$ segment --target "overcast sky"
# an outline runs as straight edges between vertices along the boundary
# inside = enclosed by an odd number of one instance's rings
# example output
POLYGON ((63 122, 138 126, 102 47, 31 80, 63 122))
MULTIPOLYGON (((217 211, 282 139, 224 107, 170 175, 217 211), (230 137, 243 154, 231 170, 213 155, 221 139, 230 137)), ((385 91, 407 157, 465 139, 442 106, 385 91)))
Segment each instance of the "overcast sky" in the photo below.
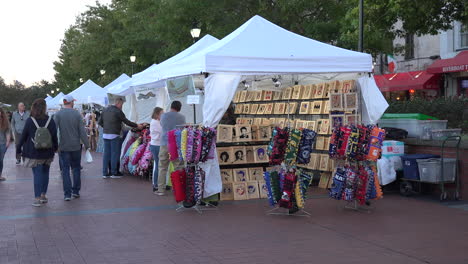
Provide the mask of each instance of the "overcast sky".
MULTIPOLYGON (((0 77, 5 79, 7 83, 17 80, 27 85, 37 82, 43 79, 48 80, 52 80, 54 74, 53 63, 57 58, 62 38, 66 29, 75 22, 76 16, 86 10, 86 6, 95 4, 96 0, 2 0, 0 4, 0 77)), ((98 0, 103 4, 108 4, 112 0, 98 0)))

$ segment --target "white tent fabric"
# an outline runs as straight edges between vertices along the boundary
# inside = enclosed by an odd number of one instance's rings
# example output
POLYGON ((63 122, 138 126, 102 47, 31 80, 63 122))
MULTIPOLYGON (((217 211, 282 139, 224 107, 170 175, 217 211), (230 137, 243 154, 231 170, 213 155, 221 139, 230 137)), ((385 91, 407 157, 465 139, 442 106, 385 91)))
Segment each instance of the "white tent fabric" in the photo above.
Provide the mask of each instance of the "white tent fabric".
POLYGON ((124 96, 134 93, 133 87, 150 87, 159 88, 165 86, 165 82, 158 79, 158 72, 163 68, 171 64, 198 52, 215 43, 220 40, 210 35, 206 35, 195 43, 183 51, 172 57, 164 61, 159 64, 154 64, 148 68, 143 71, 133 75, 131 79, 114 86, 108 88, 108 92, 112 94, 124 96))
POLYGON ((76 101, 75 104, 86 104, 93 103, 105 106, 106 102, 107 94, 105 90, 91 80, 87 80, 86 82, 69 94, 69 95, 73 96, 76 101))
POLYGON ((110 83, 103 88, 106 91, 108 91, 109 88, 117 85, 121 83, 130 79, 130 77, 126 74, 124 73, 120 75, 120 76, 110 83))
POLYGON ((60 106, 63 102, 62 103, 62 99, 65 94, 64 95, 61 91, 58 95, 48 101, 47 102, 47 108, 50 109, 55 109, 60 108, 60 106))
POLYGON ((286 30, 270 22, 259 16, 254 16, 235 31, 216 43, 191 56, 173 63, 170 67, 166 67, 160 72, 159 79, 163 79, 205 72, 211 73, 220 72, 231 72, 246 75, 256 75, 264 73, 273 74, 290 73, 294 74, 303 73, 328 73, 351 72, 372 72, 372 59, 371 55, 348 50, 323 43, 307 38, 286 30))
POLYGON ((363 123, 368 124, 376 124, 381 117, 389 106, 389 105, 385 98, 376 84, 374 77, 364 76, 360 78, 359 77, 358 82, 361 88, 362 102, 362 119, 363 123))
POLYGON ((52 99, 54 98, 48 95, 44 100, 47 102, 51 100, 52 99))

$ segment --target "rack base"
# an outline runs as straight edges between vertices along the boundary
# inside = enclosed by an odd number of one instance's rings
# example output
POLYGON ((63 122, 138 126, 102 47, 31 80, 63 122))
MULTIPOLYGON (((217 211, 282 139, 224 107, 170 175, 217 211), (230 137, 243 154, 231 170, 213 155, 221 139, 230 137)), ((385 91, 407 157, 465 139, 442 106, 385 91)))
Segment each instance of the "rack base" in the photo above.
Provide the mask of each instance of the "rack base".
POLYGON ((311 215, 311 214, 303 209, 301 209, 298 211, 292 214, 290 213, 289 209, 278 207, 276 207, 272 209, 267 211, 266 212, 267 215, 280 215, 287 216, 306 217, 310 217, 311 215), (283 212, 275 212, 281 209, 285 209, 284 210, 283 212))
POLYGON ((182 212, 187 211, 194 210, 199 214, 203 214, 204 211, 218 211, 219 209, 217 206, 207 203, 204 205, 197 204, 192 207, 188 208, 184 207, 183 204, 184 203, 179 203, 179 207, 176 208, 176 212, 182 212))

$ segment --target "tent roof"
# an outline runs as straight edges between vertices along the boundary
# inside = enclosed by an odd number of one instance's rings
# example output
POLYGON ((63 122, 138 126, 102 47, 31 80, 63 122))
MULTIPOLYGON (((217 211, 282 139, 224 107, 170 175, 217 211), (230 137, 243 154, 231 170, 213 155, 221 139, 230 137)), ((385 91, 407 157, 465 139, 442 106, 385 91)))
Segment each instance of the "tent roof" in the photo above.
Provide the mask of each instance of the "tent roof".
POLYGON ((164 61, 159 64, 154 64, 143 71, 133 75, 132 78, 111 87, 109 87, 108 92, 112 94, 121 95, 127 95, 133 93, 133 89, 131 87, 151 85, 157 81, 158 72, 164 67, 182 59, 202 50, 220 40, 210 35, 206 35, 195 43, 186 49, 172 57, 164 61))
POLYGON ((372 59, 371 55, 344 49, 307 38, 284 29, 257 15, 249 20, 240 27, 216 43, 197 53, 176 62, 162 72, 159 77, 160 80, 185 75, 198 74, 203 72, 214 73, 218 72, 235 73, 246 75, 270 74, 319 73, 364 72, 372 72, 372 59))
POLYGON ((61 91, 58 95, 51 99, 47 101, 47 105, 48 109, 52 108, 56 108, 60 106, 59 105, 63 103, 61 101, 64 95, 61 91))
POLYGON ((105 90, 91 80, 88 80, 83 84, 68 95, 72 95, 76 101, 76 104, 80 104, 95 103, 103 105, 105 105, 105 98, 107 98, 107 94, 105 90))
POLYGON ((124 73, 122 74, 117 78, 110 83, 106 85, 103 89, 106 91, 111 87, 123 82, 131 78, 126 74, 124 73))
POLYGON ((48 95, 44 100, 47 102, 48 101, 54 98, 48 95))

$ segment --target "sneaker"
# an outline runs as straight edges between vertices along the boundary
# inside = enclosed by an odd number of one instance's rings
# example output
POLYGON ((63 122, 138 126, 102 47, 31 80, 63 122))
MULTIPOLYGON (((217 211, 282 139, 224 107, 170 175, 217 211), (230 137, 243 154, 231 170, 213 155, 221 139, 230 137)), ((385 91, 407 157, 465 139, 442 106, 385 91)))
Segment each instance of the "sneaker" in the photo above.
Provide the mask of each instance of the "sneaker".
POLYGON ((33 204, 32 202, 32 206, 37 207, 38 207, 42 206, 42 204, 40 200, 41 199, 34 199, 33 204))
POLYGON ((21 160, 17 160, 16 163, 16 165, 20 165, 21 164, 21 160))
POLYGON ((123 177, 123 175, 119 173, 116 174, 111 176, 109 176, 113 179, 119 179, 123 177))
POLYGON ((110 178, 110 174, 106 174, 102 176, 103 179, 107 179, 110 178))
POLYGON ((72 194, 72 197, 78 199, 76 198, 80 198, 80 195, 78 194, 72 194))
POLYGON ((64 200, 67 201, 71 201, 71 197, 65 197, 64 200))
POLYGON ((160 192, 158 191, 154 193, 159 196, 164 196, 165 194, 165 192, 160 192))
POLYGON ((40 198, 40 202, 44 204, 44 203, 48 203, 48 198, 44 195, 43 194, 40 198))

